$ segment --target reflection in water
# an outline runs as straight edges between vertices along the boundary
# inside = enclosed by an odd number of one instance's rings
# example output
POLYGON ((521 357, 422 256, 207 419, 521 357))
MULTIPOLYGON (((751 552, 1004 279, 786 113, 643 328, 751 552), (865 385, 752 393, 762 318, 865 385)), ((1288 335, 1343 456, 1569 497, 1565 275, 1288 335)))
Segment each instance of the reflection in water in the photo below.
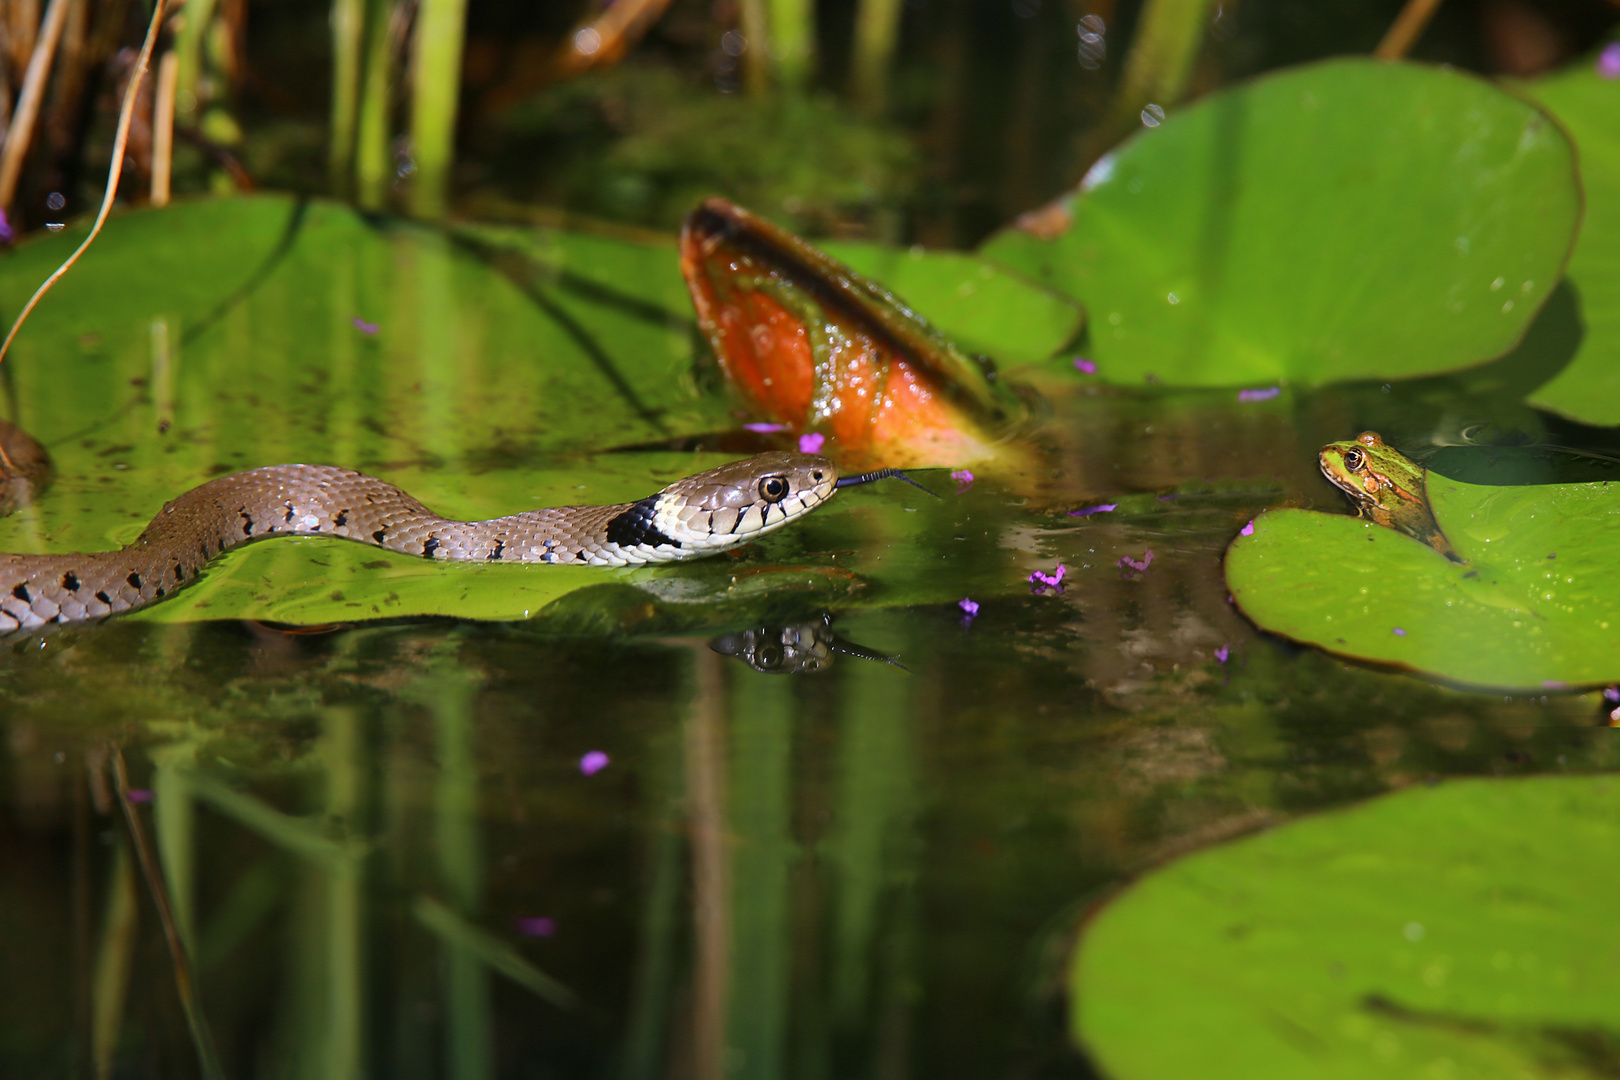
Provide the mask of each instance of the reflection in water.
POLYGON ((742 661, 757 671, 770 674, 805 674, 821 672, 832 664, 835 654, 883 662, 903 670, 909 670, 895 657, 851 643, 839 637, 831 628, 831 615, 824 615, 818 620, 788 624, 769 623, 743 631, 718 635, 708 645, 713 651, 742 661))

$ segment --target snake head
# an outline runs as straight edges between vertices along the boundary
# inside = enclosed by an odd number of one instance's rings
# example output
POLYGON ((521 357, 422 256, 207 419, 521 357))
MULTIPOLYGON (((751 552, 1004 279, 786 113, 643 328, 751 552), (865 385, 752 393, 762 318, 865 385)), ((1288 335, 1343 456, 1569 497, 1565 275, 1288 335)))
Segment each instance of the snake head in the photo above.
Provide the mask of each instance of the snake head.
POLYGON ((684 547, 715 550, 736 546, 768 533, 806 514, 831 497, 840 476, 836 464, 824 457, 792 452, 771 452, 734 462, 679 480, 656 495, 655 521, 666 536, 679 538, 684 547))

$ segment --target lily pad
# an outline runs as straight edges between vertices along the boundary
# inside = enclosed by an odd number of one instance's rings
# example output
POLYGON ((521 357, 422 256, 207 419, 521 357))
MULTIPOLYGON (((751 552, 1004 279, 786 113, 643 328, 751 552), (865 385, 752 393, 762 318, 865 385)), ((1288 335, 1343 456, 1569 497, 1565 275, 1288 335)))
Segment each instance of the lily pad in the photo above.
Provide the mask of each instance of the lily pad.
POLYGON ((1572 146, 1536 106, 1449 68, 1338 59, 1278 73, 1208 97, 1135 137, 1098 163, 1066 206, 1070 223, 1049 240, 1012 229, 992 238, 979 252, 1085 303, 1090 319, 1089 349, 1100 377, 1116 382, 1224 386, 1408 377, 1462 368, 1502 354, 1516 343, 1558 279, 1578 226, 1581 202, 1572 146))
MULTIPOLYGON (((445 233, 404 223, 372 222, 339 205, 266 196, 189 203, 119 216, 34 315, 6 363, 8 415, 44 439, 58 463, 58 480, 40 504, 0 523, 0 549, 24 553, 105 550, 132 541, 165 501, 216 474, 299 459, 353 466, 396 483, 448 517, 483 518, 539 506, 630 501, 734 455, 597 451, 731 428, 737 422, 727 395, 700 391, 692 375, 696 331, 673 245, 561 230, 478 228, 445 233)), ((198 583, 133 616, 163 622, 242 617, 306 624, 431 614, 500 620, 606 611, 601 625, 644 624, 656 607, 676 623, 763 602, 811 608, 871 594, 845 555, 872 524, 883 536, 861 568, 876 571, 889 602, 951 602, 969 587, 982 597, 1025 589, 994 560, 940 570, 942 554, 963 560, 960 542, 927 546, 929 536, 959 533, 956 502, 863 487, 745 557, 638 570, 445 565, 333 540, 276 540, 236 550, 212 564, 198 583), (891 537, 915 535, 928 554, 880 559, 891 537)), ((82 227, 31 242, 0 260, 0 312, 14 311, 82 236, 82 227)))
MULTIPOLYGON (((509 273, 445 234, 404 224, 374 224, 341 205, 267 196, 192 203, 116 217, 84 259, 40 305, 6 362, 11 416, 46 442, 58 465, 58 482, 39 506, 0 524, 0 549, 21 552, 105 550, 130 541, 166 500, 215 475, 264 464, 303 460, 351 465, 397 483, 445 514, 471 519, 540 506, 632 500, 723 457, 662 454, 578 459, 581 451, 731 426, 725 400, 698 392, 690 379, 691 330, 604 288, 586 288, 560 274, 530 279, 509 273)), ((208 570, 205 580, 144 616, 159 619, 250 617, 306 622, 425 612, 516 619, 543 606, 571 578, 413 565, 361 546, 313 543, 247 547, 208 570)), ((0 311, 13 312, 82 236, 82 227, 26 245, 0 262, 0 311)), ((636 283, 656 278, 638 247, 609 245, 589 254, 596 273, 636 283)))
POLYGON ((1568 266, 1567 278, 1579 300, 1585 333, 1571 363, 1528 398, 1531 403, 1594 426, 1620 424, 1620 137, 1611 121, 1620 103, 1620 82, 1599 76, 1590 58, 1558 74, 1527 85, 1524 89, 1557 118, 1577 143, 1586 208, 1581 234, 1568 266))
POLYGON ((1226 554, 1226 582, 1240 609, 1263 629, 1346 656, 1401 667, 1474 686, 1535 690, 1620 682, 1620 496, 1620 485, 1605 483, 1500 487, 1465 484, 1430 473, 1427 490, 1438 523, 1466 563, 1456 564, 1411 537, 1351 516, 1287 509, 1268 512, 1254 519, 1252 535, 1238 537, 1226 554))
POLYGON ((1620 869, 1594 853, 1613 851, 1620 833, 1613 809, 1620 782, 1610 776, 1472 781, 1410 790, 1198 853, 1146 877, 1107 905, 1084 932, 1072 969, 1073 1030, 1107 1075, 1118 1080, 1166 1080, 1183 1077, 1456 1078, 1591 1077, 1612 1075, 1620 994, 1620 934, 1609 915, 1620 869))

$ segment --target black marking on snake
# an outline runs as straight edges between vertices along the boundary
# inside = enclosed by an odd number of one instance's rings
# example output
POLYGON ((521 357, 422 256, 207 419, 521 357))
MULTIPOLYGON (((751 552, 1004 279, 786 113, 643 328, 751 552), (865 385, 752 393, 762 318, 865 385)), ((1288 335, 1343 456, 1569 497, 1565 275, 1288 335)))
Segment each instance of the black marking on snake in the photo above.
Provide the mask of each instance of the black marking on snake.
POLYGON ((164 587, 160 586, 156 589, 155 596, 160 599, 166 595, 166 591, 164 587))
POLYGON ((665 545, 681 548, 681 543, 660 532, 656 526, 656 506, 659 496, 653 495, 632 504, 608 523, 605 534, 609 541, 625 548, 643 545, 654 547, 665 545))
POLYGON ((177 582, 184 582, 184 566, 178 563, 175 566, 175 578, 177 582))
POLYGON ((504 539, 497 539, 488 557, 489 561, 499 561, 503 559, 504 543, 504 539))
POLYGON ((72 571, 69 571, 64 573, 61 579, 61 584, 63 588, 70 592, 77 592, 80 587, 80 581, 72 571))
POLYGON ((295 513, 294 506, 291 502, 284 504, 286 507, 285 523, 291 523, 295 513))
POLYGON ((110 596, 104 590, 96 592, 95 598, 111 609, 112 603, 110 596))
POLYGON ((387 527, 385 526, 373 532, 372 539, 379 545, 383 543, 386 535, 387 527))
POLYGON ((588 559, 585 551, 582 549, 576 553, 576 560, 584 562, 588 559))
POLYGON ((254 528, 254 523, 252 518, 248 514, 243 513, 244 524, 243 529, 244 535, 251 536, 254 528))
POLYGON ((340 528, 346 525, 349 510, 345 509, 339 512, 333 519, 333 526, 340 528))
POLYGON ((138 572, 132 572, 128 576, 126 580, 130 586, 138 591, 142 588, 142 580, 138 572))
POLYGON ((439 546, 439 540, 435 537, 430 536, 423 541, 423 553, 424 557, 431 558, 439 546))
POLYGON ((13 596, 26 604, 31 603, 31 597, 26 584, 18 584, 12 591, 13 596))

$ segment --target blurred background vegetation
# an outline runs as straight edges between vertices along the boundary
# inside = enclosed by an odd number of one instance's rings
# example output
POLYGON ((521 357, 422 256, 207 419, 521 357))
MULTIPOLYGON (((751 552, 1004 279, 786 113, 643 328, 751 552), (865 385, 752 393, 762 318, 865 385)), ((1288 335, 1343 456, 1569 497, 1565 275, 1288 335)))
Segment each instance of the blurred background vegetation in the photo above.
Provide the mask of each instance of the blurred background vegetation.
MULTIPOLYGON (((555 220, 575 214, 668 231, 701 195, 721 193, 808 235, 854 236, 943 247, 965 246, 1074 185, 1092 161, 1152 112, 1261 71, 1331 55, 1373 52, 1405 6, 1397 0, 859 0, 591 0, 530 4, 427 0, 190 0, 173 6, 155 75, 143 88, 121 197, 136 203, 154 197, 154 165, 176 195, 257 187, 350 197, 367 209, 505 220, 555 220), (166 147, 165 109, 173 111, 172 165, 166 147)), ((38 0, 11 0, 0 8, 0 114, 12 118, 0 194, 13 226, 26 231, 55 224, 99 202, 117 102, 151 8, 128 0, 61 0, 59 15, 38 0), (49 46, 37 124, 21 123, 29 63, 49 46)), ((1620 18, 1620 8, 1601 0, 1452 0, 1435 8, 1410 45, 1410 56, 1501 76, 1532 76, 1592 47, 1620 18)))

